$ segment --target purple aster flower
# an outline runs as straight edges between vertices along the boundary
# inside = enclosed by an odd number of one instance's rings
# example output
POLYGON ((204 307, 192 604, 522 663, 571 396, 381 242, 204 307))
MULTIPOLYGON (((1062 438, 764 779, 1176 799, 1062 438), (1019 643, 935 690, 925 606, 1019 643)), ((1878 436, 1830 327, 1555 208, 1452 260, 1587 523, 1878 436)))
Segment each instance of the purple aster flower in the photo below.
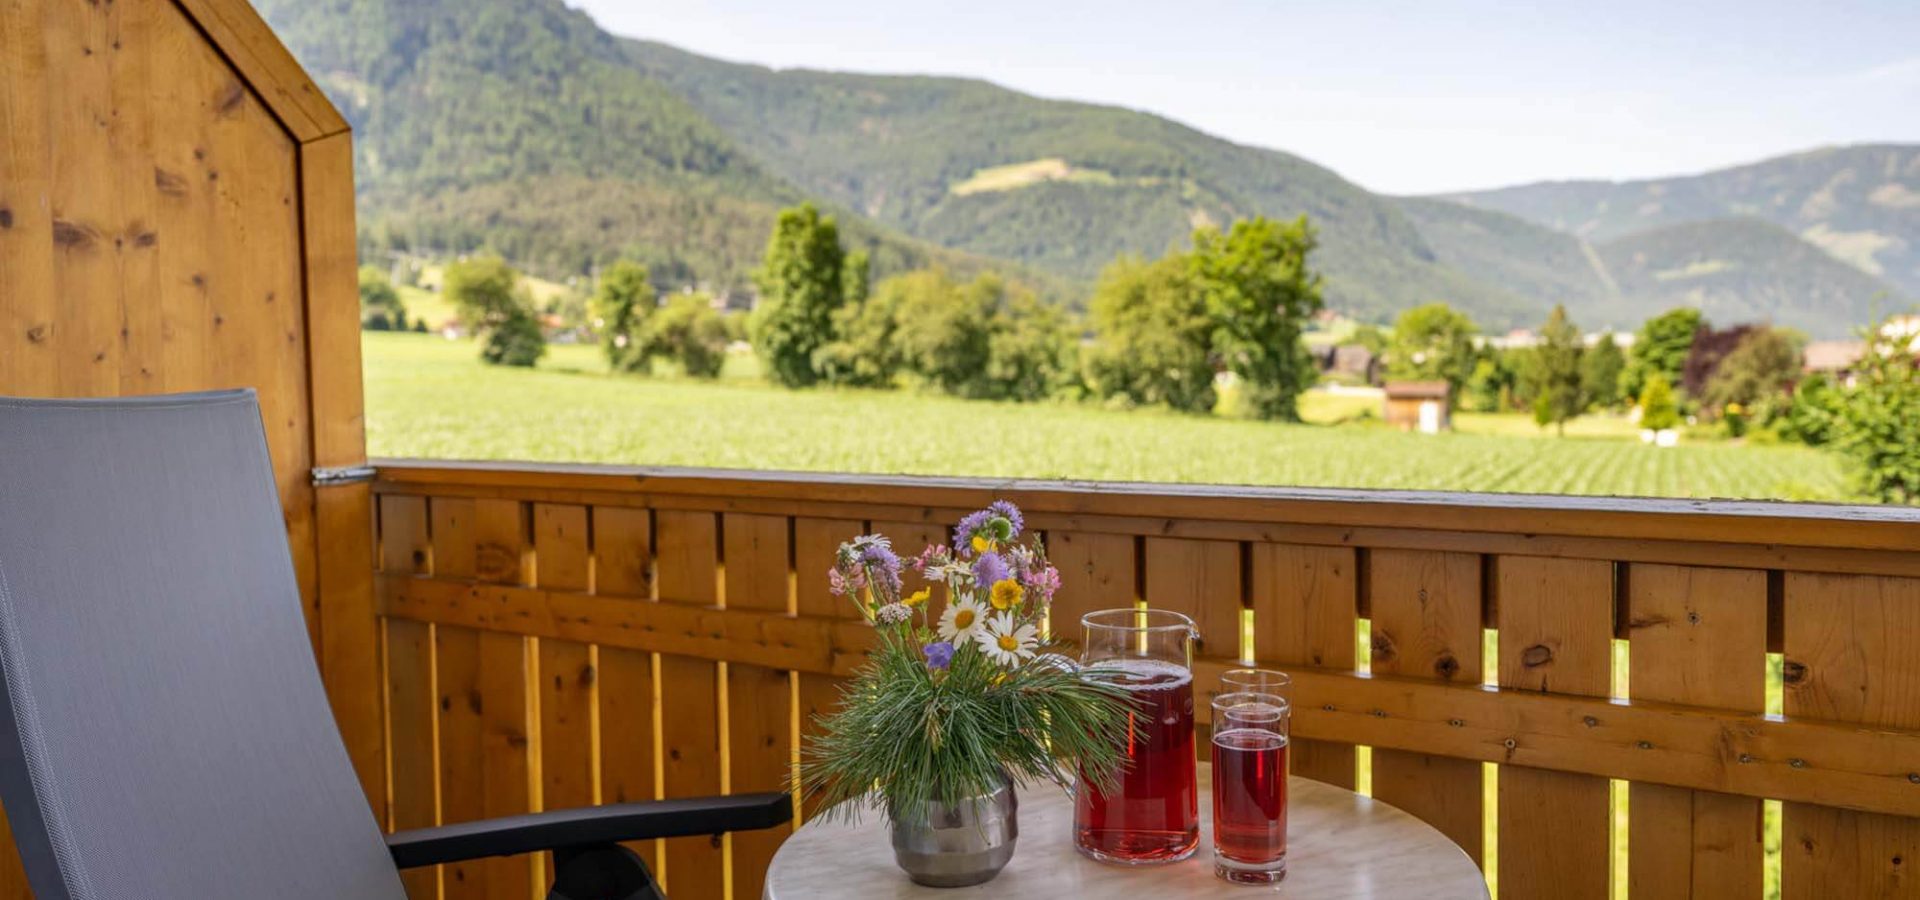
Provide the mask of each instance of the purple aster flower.
POLYGON ((1024 529, 1024 521, 1021 513, 1017 506, 1009 501, 999 500, 989 505, 987 512, 1006 519, 1011 524, 1011 531, 1006 539, 1010 540, 1019 536, 1024 529))
POLYGON ((927 659, 927 667, 932 670, 945 670, 949 668, 955 651, 954 644, 947 642, 935 642, 927 645, 923 648, 923 652, 927 659))
POLYGON ((1011 573, 1003 558, 996 552, 989 551, 981 554, 974 563, 972 569, 977 584, 983 587, 988 587, 1009 577, 1011 573))
POLYGON ((987 510, 980 510, 965 516, 957 525, 953 541, 954 550, 963 558, 969 557, 973 553, 971 543, 974 535, 985 527, 993 514, 987 510))

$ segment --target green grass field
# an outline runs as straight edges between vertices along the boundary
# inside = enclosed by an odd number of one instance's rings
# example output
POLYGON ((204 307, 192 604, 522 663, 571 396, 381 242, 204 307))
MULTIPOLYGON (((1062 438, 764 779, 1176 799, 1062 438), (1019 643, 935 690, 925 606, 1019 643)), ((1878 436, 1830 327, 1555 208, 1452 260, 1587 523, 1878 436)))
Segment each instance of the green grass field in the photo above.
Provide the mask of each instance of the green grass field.
MULTIPOLYGON (((494 368, 479 364, 473 344, 428 335, 368 333, 364 341, 369 449, 378 456, 529 460, 977 476, 1689 497, 1846 499, 1846 478, 1836 457, 1803 447, 1753 447, 1715 441, 1662 450, 1641 445, 1620 424, 1601 419, 1577 422, 1566 439, 1548 436, 1519 416, 1462 416, 1460 433, 1435 436, 1405 434, 1374 423, 1283 425, 1151 410, 1111 411, 1092 404, 1015 404, 966 401, 911 391, 781 390, 760 381, 749 357, 736 358, 720 382, 609 376, 591 346, 555 346, 536 371, 494 368)), ((1302 399, 1309 421, 1348 421, 1368 402, 1316 393, 1302 399)))

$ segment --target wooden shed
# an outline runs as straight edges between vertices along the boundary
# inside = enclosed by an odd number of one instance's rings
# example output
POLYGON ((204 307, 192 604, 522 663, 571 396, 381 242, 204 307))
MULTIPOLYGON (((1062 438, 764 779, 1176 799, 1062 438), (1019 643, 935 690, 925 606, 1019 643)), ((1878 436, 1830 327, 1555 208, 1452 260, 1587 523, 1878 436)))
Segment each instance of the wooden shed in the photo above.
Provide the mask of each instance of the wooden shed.
MULTIPOLYGON (((372 592, 371 487, 344 478, 316 488, 314 473, 364 468, 352 158, 349 126, 245 0, 19 0, 0 4, 0 396, 105 396, 248 387, 258 390, 308 624, 353 757, 371 798, 385 794, 372 592)), ((16 856, 0 848, 0 900, 29 896, 16 856)))
POLYGON ((1385 384, 1383 417, 1386 422, 1403 430, 1433 433, 1451 429, 1450 415, 1452 402, 1450 385, 1444 380, 1426 381, 1392 381, 1385 384))

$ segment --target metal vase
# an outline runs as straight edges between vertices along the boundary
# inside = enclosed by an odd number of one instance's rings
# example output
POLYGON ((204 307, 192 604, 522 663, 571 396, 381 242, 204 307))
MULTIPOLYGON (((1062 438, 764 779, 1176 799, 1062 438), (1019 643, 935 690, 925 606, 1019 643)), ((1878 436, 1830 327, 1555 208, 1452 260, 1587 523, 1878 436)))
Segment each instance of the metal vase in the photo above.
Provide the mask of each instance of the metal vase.
POLYGON ((951 804, 931 802, 917 813, 889 808, 896 861, 914 883, 932 887, 962 887, 983 883, 994 878, 1011 861, 1017 837, 1017 800, 1011 780, 1003 773, 1000 786, 996 790, 951 804))

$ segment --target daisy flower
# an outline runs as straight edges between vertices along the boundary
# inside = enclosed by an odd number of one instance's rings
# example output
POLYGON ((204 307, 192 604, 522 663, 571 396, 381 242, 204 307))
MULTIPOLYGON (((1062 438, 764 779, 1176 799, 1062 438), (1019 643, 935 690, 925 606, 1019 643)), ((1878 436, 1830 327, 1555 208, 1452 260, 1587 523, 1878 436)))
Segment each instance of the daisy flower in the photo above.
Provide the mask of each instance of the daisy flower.
POLYGON ((938 630, 940 637, 949 642, 957 642, 978 634, 986 615, 986 609, 968 598, 950 603, 939 621, 938 630))
POLYGON ((975 640, 982 650, 995 662, 1011 667, 1033 657, 1038 644, 1037 629, 1033 624, 1019 625, 1011 612, 1004 612, 988 618, 983 629, 975 633, 975 640))
POLYGON ((989 601, 994 610, 1005 611, 1015 608, 1024 600, 1025 590, 1017 579, 1009 578, 993 583, 990 592, 989 601))

